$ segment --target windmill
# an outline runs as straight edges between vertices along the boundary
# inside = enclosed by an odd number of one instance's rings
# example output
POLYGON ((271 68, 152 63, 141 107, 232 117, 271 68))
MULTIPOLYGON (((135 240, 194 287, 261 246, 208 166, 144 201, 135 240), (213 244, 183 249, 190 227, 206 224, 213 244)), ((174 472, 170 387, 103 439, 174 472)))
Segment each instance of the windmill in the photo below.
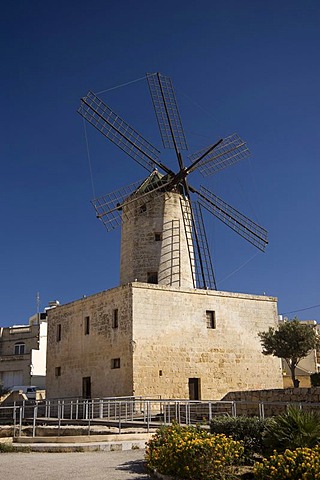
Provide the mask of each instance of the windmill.
POLYGON ((78 113, 86 120, 140 165, 148 171, 149 175, 144 181, 135 183, 92 201, 97 216, 109 231, 122 225, 121 264, 120 270, 121 284, 136 280, 146 282, 206 289, 216 289, 216 282, 203 219, 203 210, 208 211, 261 251, 265 250, 268 242, 267 231, 244 215, 203 186, 196 190, 189 182, 189 175, 197 170, 205 177, 216 173, 249 156, 250 152, 245 142, 236 134, 225 137, 189 156, 189 166, 185 165, 182 154, 188 148, 171 79, 159 73, 148 73, 146 76, 164 148, 174 149, 178 166, 177 173, 160 161, 160 151, 130 126, 96 95, 90 91, 82 98, 78 113))

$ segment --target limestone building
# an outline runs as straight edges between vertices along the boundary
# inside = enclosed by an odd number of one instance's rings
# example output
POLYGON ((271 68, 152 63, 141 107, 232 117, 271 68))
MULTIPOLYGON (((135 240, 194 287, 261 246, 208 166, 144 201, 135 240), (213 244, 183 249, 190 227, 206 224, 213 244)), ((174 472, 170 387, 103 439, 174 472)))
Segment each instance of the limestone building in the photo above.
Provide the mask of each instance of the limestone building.
POLYGON ((250 153, 245 143, 235 133, 191 155, 191 165, 185 166, 181 153, 187 146, 170 77, 157 74, 146 74, 164 147, 174 149, 179 170, 175 172, 159 160, 160 152, 91 91, 82 99, 79 114, 151 174, 140 186, 126 187, 94 201, 97 216, 109 230, 121 224, 120 286, 51 310, 48 314, 47 397, 94 397, 140 395, 167 398, 218 399, 231 390, 282 388, 281 360, 263 355, 258 332, 277 326, 277 306, 275 298, 216 291, 213 271, 202 218, 202 209, 215 216, 258 248, 265 250, 268 232, 205 188, 196 189, 188 183, 187 177, 197 169, 201 172, 212 174, 246 157, 250 153), (191 194, 198 199, 193 202, 191 194))
POLYGON ((197 290, 133 282, 56 308, 48 313, 47 397, 51 398, 72 397, 95 397, 137 395, 159 396, 168 398, 219 399, 231 390, 282 388, 282 379, 280 359, 262 355, 260 342, 257 333, 277 324, 277 307, 276 298, 224 292, 197 290))
POLYGON ((28 325, 17 325, 10 327, 0 327, 0 383, 5 389, 21 385, 32 385, 37 386, 41 389, 45 389, 46 363, 47 331, 47 311, 30 316, 28 325))

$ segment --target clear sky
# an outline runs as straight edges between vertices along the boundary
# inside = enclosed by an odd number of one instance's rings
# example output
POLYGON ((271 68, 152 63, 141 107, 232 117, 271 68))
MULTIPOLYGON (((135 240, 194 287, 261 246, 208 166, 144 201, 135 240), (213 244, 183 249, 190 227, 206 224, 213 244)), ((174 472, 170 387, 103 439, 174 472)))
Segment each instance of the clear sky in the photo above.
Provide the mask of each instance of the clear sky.
MULTIPOLYGON (((280 314, 320 305, 319 281, 320 133, 319 111, 320 65, 320 4, 318 0, 260 0, 136 1, 25 1, 17 0, 1 5, 1 147, 0 326, 25 323, 36 310, 36 293, 40 292, 41 310, 53 299, 64 303, 119 285, 119 231, 108 233, 96 218, 89 200, 143 178, 147 172, 88 125, 89 163, 82 118, 76 113, 81 97, 89 90, 101 92, 101 98, 158 148, 162 146, 145 79, 130 84, 147 72, 159 72, 172 77, 191 153, 223 136, 236 132, 247 141, 253 156, 201 183, 269 230, 270 244, 262 254, 213 217, 205 218, 219 290, 278 296, 280 314)), ((300 319, 320 319, 320 307, 296 312, 300 319)), ((162 158, 174 167, 174 156, 167 149, 162 158)), ((199 186, 200 180, 196 175, 192 182, 199 186)))

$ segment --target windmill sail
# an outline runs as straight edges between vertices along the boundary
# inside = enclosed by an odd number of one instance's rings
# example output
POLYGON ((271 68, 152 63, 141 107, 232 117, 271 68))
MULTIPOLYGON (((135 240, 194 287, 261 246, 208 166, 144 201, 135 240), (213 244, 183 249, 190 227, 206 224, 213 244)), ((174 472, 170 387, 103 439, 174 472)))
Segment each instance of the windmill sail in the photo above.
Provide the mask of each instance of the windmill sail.
MULTIPOLYGON (((201 159, 196 168, 198 169, 203 176, 211 175, 244 159, 252 155, 246 144, 236 133, 223 139, 223 140, 220 144, 201 159)), ((196 162, 210 147, 206 147, 188 157, 191 162, 196 162)))
POLYGON ((95 209, 97 218, 100 219, 108 231, 110 231, 116 228, 121 225, 122 221, 122 216, 121 207, 124 202, 141 184, 141 182, 136 182, 132 184, 110 193, 93 200, 91 202, 95 209))
POLYGON ((82 98, 78 113, 104 135, 143 167, 150 172, 157 166, 164 167, 157 161, 161 153, 155 147, 146 140, 135 130, 131 127, 118 115, 113 111, 100 99, 93 92, 88 92, 87 96, 82 98))
POLYGON ((197 200, 196 202, 192 202, 192 207, 194 218, 194 228, 196 232, 198 238, 199 250, 198 260, 196 262, 196 278, 197 288, 204 289, 209 289, 216 290, 217 288, 212 260, 209 247, 205 229, 203 217, 200 204, 197 200), (200 268, 200 258, 202 263, 202 268, 200 268))
POLYGON ((180 200, 185 232, 187 243, 190 262, 192 269, 193 280, 194 288, 216 290, 216 285, 210 253, 204 227, 202 213, 198 202, 192 202, 192 207, 190 201, 180 200))
POLYGON ((186 150, 188 149, 177 104, 173 87, 170 77, 164 76, 159 73, 152 74, 147 74, 147 78, 150 92, 152 99, 155 111, 164 148, 168 148, 175 149, 177 153, 182 150, 186 150))
POLYGON ((199 201, 202 206, 241 236, 260 250, 264 252, 268 242, 268 238, 267 231, 262 227, 257 224, 225 202, 220 198, 201 185, 200 192, 197 192, 199 196, 199 201))

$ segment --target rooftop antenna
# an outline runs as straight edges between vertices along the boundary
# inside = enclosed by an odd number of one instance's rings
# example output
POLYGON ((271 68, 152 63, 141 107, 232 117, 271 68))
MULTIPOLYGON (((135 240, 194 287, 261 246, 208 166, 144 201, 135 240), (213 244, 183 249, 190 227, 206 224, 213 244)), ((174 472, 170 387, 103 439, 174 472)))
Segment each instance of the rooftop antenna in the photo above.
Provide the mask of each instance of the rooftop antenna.
POLYGON ((38 310, 36 310, 38 322, 39 322, 40 316, 40 294, 38 291, 36 294, 36 309, 38 310))

